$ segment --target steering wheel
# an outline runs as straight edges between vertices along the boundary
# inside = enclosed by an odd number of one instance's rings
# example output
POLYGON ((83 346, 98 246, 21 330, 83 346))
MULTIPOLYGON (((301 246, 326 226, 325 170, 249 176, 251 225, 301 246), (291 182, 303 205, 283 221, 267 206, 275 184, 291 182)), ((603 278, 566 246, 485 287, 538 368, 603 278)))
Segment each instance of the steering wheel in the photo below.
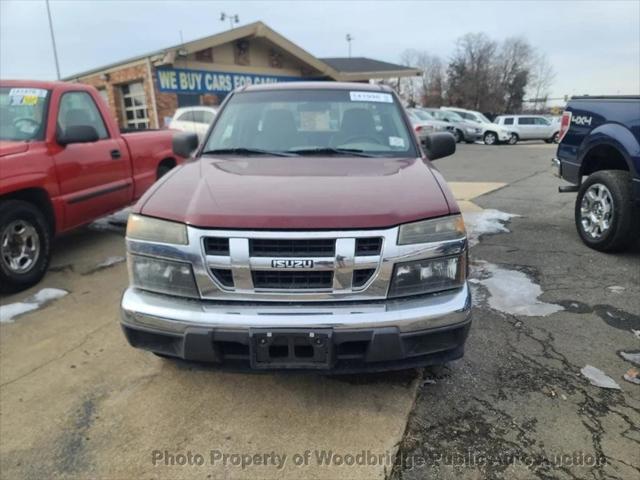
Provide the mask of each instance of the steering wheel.
POLYGON ((360 134, 362 135, 356 135, 349 137, 345 139, 341 142, 341 145, 352 143, 356 143, 360 140, 369 141, 376 144, 381 144, 381 143, 378 138, 375 137, 370 135, 364 134, 360 134))
POLYGON ((23 130, 18 126, 19 123, 24 122, 30 123, 33 125, 34 129, 35 130, 40 127, 40 123, 37 121, 29 117, 19 117, 15 119, 14 119, 12 123, 15 128, 19 130, 23 130))

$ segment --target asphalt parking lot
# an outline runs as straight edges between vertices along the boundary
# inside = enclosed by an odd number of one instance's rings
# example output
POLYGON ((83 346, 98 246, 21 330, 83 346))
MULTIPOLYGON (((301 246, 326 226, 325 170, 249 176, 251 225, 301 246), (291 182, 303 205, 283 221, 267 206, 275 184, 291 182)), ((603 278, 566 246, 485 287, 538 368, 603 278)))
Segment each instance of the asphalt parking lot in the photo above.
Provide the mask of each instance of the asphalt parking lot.
POLYGON ((640 387, 621 379, 631 364, 619 355, 640 350, 640 280, 640 246, 626 254, 608 255, 590 250, 579 241, 573 222, 573 194, 557 194, 558 180, 551 175, 549 165, 555 146, 532 142, 511 146, 461 145, 456 155, 436 162, 470 216, 469 229, 483 231, 487 218, 506 232, 483 235, 471 249, 472 283, 477 307, 465 358, 443 368, 356 377, 325 377, 310 375, 257 375, 224 373, 202 366, 168 361, 128 347, 118 325, 119 298, 127 283, 122 226, 100 223, 56 240, 52 268, 41 284, 25 292, 1 299, 3 305, 24 301, 44 287, 64 289, 70 294, 0 325, 0 477, 5 478, 397 478, 635 478, 640 471, 640 387), (603 371, 620 384, 621 391, 593 387, 579 372, 587 363, 603 371))

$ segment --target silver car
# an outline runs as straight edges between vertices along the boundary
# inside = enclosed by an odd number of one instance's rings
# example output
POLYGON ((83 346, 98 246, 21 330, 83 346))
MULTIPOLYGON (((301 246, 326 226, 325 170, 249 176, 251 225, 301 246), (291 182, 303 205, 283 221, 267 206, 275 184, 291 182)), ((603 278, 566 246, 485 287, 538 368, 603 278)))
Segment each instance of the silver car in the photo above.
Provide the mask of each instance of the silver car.
POLYGON ((407 113, 410 120, 415 133, 421 144, 425 145, 424 144, 427 136, 432 133, 436 131, 434 126, 431 121, 424 120, 417 115, 413 109, 408 109, 407 113))
POLYGON ((466 120, 456 112, 431 108, 422 108, 421 110, 428 113, 436 119, 448 123, 454 127, 452 131, 457 142, 473 143, 482 139, 482 134, 483 130, 476 123, 466 120))
POLYGON ((466 120, 474 123, 477 127, 482 129, 482 136, 483 142, 487 145, 495 145, 501 143, 508 143, 512 138, 512 131, 504 126, 492 122, 483 114, 481 112, 454 107, 441 107, 440 110, 447 111, 452 111, 460 115, 466 120))
POLYGON ((559 139, 559 123, 553 122, 541 115, 500 115, 493 122, 513 130, 512 137, 508 143, 513 144, 520 140, 543 140, 547 143, 558 143, 559 139))

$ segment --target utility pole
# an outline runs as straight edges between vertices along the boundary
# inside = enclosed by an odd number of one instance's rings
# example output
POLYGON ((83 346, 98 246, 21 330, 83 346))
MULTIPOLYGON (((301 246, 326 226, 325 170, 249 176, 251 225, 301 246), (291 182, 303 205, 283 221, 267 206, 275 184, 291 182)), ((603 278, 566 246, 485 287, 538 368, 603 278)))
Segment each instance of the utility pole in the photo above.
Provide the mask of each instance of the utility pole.
POLYGON ((48 18, 50 32, 52 44, 55 63, 56 70, 57 80, 60 80, 60 73, 59 64, 55 39, 50 9, 49 0, 45 0, 48 18))
POLYGON ((234 23, 239 25, 239 15, 237 14, 228 14, 224 12, 221 12, 220 18, 220 22, 221 21, 229 20, 230 29, 234 29, 234 23))
POLYGON ((348 53, 349 59, 352 55, 351 48, 351 43, 353 40, 354 39, 351 34, 347 34, 345 38, 348 43, 348 53))

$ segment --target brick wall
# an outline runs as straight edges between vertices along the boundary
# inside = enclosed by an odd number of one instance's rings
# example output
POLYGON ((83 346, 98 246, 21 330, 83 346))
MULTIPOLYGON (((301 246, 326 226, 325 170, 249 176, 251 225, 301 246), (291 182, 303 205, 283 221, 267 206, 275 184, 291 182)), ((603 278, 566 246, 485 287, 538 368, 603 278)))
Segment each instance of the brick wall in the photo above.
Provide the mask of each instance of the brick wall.
MULTIPOLYGON (((153 83, 148 77, 148 72, 146 63, 140 63, 140 64, 129 66, 103 74, 101 73, 79 79, 79 82, 91 85, 97 88, 105 88, 107 93, 109 106, 114 118, 120 127, 124 128, 126 124, 122 108, 122 101, 120 89, 121 85, 138 81, 142 81, 144 88, 150 128, 157 128, 162 126, 162 116, 158 108, 158 112, 160 119, 160 124, 159 126, 154 114, 152 96, 153 83), (101 78, 104 74, 107 78, 105 79, 101 78)), ((175 95, 167 95, 173 97, 176 104, 175 95)), ((163 100, 166 105, 168 100, 163 100)))

